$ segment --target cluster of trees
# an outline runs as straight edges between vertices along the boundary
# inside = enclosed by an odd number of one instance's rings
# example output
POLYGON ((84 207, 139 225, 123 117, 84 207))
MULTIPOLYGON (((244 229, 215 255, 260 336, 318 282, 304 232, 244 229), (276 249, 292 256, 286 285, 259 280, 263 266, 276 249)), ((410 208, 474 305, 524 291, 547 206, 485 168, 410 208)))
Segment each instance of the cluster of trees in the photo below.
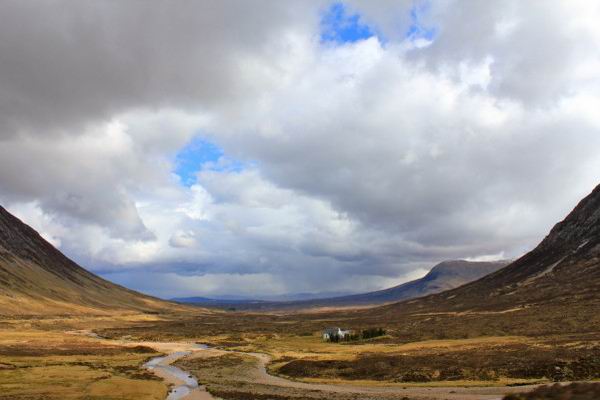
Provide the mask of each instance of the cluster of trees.
POLYGON ((329 336, 329 341, 334 343, 345 342, 356 341, 360 339, 360 335, 356 334, 347 334, 343 336, 340 336, 336 334, 329 336))
POLYGON ((358 333, 354 333, 348 334, 344 336, 340 336, 336 334, 330 336, 329 341, 334 343, 347 342, 357 341, 363 339, 368 339, 386 335, 385 329, 381 328, 370 328, 368 329, 362 330, 360 334, 358 333))
POLYGON ((363 330, 361 335, 362 339, 368 339, 386 335, 386 331, 382 328, 368 328, 370 329, 363 330))

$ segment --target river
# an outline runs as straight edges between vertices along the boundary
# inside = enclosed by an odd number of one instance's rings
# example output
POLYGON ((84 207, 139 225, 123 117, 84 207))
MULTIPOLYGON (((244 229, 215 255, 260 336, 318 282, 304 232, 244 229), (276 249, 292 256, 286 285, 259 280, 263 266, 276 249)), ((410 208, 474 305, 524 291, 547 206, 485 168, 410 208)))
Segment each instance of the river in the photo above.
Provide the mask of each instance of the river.
MULTIPOLYGON (((215 399, 206 390, 203 386, 200 385, 195 377, 183 370, 172 365, 177 360, 192 354, 192 351, 177 351, 167 355, 153 358, 143 365, 145 368, 164 379, 169 383, 174 385, 167 396, 166 400, 204 400, 215 399)), ((194 350, 199 350, 206 349, 207 345, 194 345, 194 350)))

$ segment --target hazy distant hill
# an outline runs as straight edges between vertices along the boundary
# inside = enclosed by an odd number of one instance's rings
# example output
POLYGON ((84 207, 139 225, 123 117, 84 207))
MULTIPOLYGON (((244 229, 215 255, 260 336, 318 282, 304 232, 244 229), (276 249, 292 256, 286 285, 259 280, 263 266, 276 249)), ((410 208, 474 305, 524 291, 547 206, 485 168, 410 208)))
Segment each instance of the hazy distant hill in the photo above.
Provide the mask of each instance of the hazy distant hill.
POLYGON ((435 266, 422 278, 390 288, 373 292, 320 300, 313 302, 323 306, 373 305, 394 302, 419 297, 452 289, 473 281, 500 269, 507 265, 510 261, 480 262, 474 262, 463 260, 443 261, 435 266))
POLYGON ((154 312, 178 307, 177 305, 141 294, 109 282, 87 271, 65 256, 44 239, 33 229, 22 222, 0 206, 0 314, 8 315, 25 314, 101 313, 119 311, 131 311, 154 312))
POLYGON ((231 300, 225 301, 202 298, 193 298, 175 299, 178 301, 205 306, 222 307, 234 307, 238 309, 289 309, 362 306, 373 305, 380 305, 423 296, 455 288, 464 284, 475 280, 493 272, 507 265, 510 261, 482 262, 473 262, 462 260, 456 260, 442 262, 431 269, 429 273, 422 278, 390 288, 378 291, 360 294, 306 300, 279 302, 252 300, 231 300))

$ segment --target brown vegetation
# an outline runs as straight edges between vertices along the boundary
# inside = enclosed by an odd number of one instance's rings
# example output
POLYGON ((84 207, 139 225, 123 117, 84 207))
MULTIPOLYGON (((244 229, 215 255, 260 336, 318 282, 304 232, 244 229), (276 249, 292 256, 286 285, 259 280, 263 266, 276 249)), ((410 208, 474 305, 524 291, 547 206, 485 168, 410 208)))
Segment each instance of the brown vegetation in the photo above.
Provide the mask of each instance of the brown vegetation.
POLYGON ((494 381, 503 378, 510 378, 558 381, 600 379, 600 346, 573 348, 567 345, 546 346, 547 342, 541 342, 534 345, 528 344, 516 344, 493 346, 481 346, 476 349, 459 350, 438 348, 432 351, 422 350, 406 354, 363 354, 352 360, 297 360, 289 362, 278 369, 279 373, 296 378, 311 377, 322 378, 360 380, 364 379, 401 382, 421 382, 466 380, 475 381, 494 381))
MULTIPOLYGON (((148 347, 107 343, 104 341, 54 330, 43 330, 31 328, 27 320, 17 321, 13 320, 0 330, 0 399, 42 399, 55 400, 89 398, 102 399, 163 400, 167 390, 166 385, 154 375, 147 372, 142 366, 147 360, 161 354, 148 347)), ((94 321, 74 320, 73 324, 88 325, 94 321)))
POLYGON ((545 386, 538 388, 531 392, 520 394, 512 394, 504 397, 504 400, 595 400, 600 399, 600 383, 575 383, 565 386, 557 384, 552 386, 545 386))

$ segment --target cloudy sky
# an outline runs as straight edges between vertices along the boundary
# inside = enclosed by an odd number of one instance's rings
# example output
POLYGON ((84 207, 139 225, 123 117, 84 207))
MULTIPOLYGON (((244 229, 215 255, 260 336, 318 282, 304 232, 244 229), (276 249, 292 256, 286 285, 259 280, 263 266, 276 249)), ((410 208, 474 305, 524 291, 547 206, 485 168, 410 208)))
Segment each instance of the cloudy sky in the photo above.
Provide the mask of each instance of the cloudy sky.
POLYGON ((232 295, 254 297, 303 292, 358 292, 390 286, 419 276, 438 261, 457 258, 486 259, 517 257, 535 245, 600 179, 600 3, 591 1, 449 1, 212 1, 62 1, 28 2, 9 0, 0 2, 0 202, 76 261, 104 277, 139 290, 164 297, 232 295))

